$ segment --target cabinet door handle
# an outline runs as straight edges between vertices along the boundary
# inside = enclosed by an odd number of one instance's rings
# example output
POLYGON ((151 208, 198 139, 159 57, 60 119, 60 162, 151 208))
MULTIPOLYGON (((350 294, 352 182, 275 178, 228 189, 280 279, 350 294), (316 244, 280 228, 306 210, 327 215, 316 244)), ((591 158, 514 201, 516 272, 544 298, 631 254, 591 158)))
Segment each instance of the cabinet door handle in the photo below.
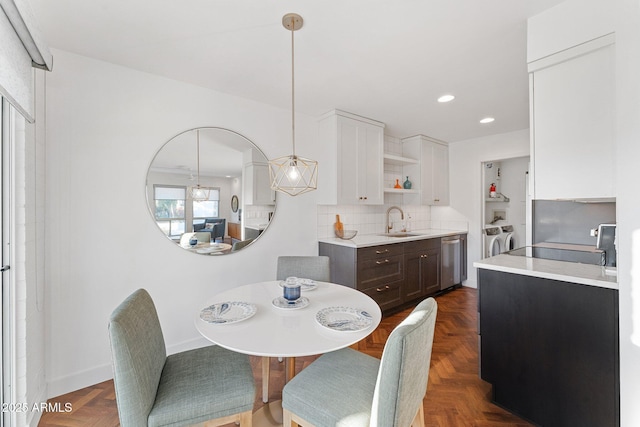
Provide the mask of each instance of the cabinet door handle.
POLYGON ((376 264, 381 265, 381 264, 385 264, 391 262, 387 259, 383 260, 385 261, 376 261, 376 264))
POLYGON ((382 254, 390 252, 388 251, 390 250, 386 249, 382 251, 376 250, 376 254, 382 254))
POLYGON ((387 285, 386 285, 382 288, 376 288, 376 291, 379 292, 384 292, 390 290, 390 287, 387 285))
POLYGON ((434 199, 435 202, 439 202, 441 200, 439 199, 434 199))

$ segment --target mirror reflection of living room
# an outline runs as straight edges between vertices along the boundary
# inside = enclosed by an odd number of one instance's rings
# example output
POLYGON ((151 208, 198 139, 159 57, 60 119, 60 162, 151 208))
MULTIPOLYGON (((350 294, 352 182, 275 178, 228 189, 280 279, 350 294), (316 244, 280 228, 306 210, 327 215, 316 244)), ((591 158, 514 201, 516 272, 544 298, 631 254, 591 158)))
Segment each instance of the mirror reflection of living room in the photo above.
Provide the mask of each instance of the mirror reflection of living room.
POLYGON ((205 218, 203 222, 196 222, 194 219, 193 228, 193 232, 207 232, 211 234, 210 242, 219 242, 224 243, 226 224, 226 218, 205 218))

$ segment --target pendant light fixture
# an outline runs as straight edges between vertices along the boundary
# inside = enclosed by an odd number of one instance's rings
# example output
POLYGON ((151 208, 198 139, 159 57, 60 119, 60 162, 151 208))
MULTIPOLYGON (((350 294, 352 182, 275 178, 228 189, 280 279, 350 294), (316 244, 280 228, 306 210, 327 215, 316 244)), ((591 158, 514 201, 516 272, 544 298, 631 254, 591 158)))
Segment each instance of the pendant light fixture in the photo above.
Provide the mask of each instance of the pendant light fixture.
POLYGON ((291 155, 278 158, 269 161, 269 168, 271 184, 271 189, 289 194, 293 196, 317 189, 317 184, 318 162, 297 156, 295 152, 295 114, 294 59, 294 32, 300 29, 303 25, 303 20, 301 16, 295 13, 285 14, 281 22, 285 28, 291 31, 291 69, 292 81, 292 138, 293 150, 291 155))
POLYGON ((196 186, 190 188, 190 194, 193 201, 204 201, 209 200, 210 192, 210 188, 200 186, 200 132, 198 128, 196 131, 197 153, 197 177, 196 186))

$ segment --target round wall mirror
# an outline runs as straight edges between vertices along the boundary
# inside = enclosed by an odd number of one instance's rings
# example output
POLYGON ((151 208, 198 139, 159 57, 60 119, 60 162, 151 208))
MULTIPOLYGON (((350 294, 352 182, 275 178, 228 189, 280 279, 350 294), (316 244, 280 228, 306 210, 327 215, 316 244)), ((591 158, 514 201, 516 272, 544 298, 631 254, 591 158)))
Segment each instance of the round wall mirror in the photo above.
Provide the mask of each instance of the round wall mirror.
POLYGON ((186 131, 177 135, 164 144, 155 155, 147 172, 146 187, 147 202, 153 221, 170 242, 190 252, 206 255, 221 255, 233 253, 256 241, 268 226, 275 210, 276 195, 269 185, 268 160, 262 151, 247 138, 231 130, 214 127, 203 127, 186 131))

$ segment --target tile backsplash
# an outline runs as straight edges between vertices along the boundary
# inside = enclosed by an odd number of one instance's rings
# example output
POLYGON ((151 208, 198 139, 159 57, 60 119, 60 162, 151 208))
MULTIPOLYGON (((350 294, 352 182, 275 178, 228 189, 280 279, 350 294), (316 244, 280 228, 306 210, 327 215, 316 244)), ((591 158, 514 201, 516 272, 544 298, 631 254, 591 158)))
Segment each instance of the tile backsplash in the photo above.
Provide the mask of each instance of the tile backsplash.
POLYGON ((344 230, 357 230, 359 234, 371 234, 384 233, 386 229, 386 213, 388 208, 392 206, 399 206, 404 211, 404 220, 401 219, 400 213, 396 210, 391 211, 391 221, 394 227, 392 231, 399 231, 406 226, 409 231, 432 229, 448 229, 467 230, 467 221, 450 221, 432 220, 430 206, 418 205, 405 205, 399 204, 371 205, 318 205, 317 213, 318 235, 319 239, 334 237, 334 224, 336 220, 336 215, 340 215, 340 220, 344 225, 344 230))

